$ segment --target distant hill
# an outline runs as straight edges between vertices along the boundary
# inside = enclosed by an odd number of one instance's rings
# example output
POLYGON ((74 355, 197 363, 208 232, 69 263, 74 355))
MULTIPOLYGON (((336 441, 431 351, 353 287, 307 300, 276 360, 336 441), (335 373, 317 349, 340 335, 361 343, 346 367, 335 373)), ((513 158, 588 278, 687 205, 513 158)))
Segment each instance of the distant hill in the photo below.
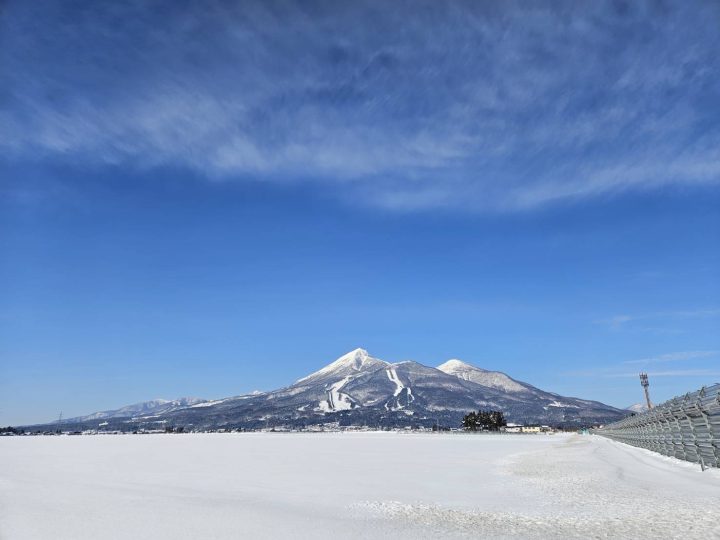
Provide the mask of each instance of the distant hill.
POLYGON ((102 420, 116 418, 122 418, 162 414, 178 409, 205 402, 203 399, 191 397, 184 397, 173 400, 157 399, 125 406, 118 409, 97 412, 87 415, 67 419, 62 423, 85 422, 95 420, 102 420))
POLYGON ((647 411, 648 409, 647 405, 643 403, 637 403, 627 407, 626 408, 625 410, 630 411, 636 413, 643 413, 647 411))

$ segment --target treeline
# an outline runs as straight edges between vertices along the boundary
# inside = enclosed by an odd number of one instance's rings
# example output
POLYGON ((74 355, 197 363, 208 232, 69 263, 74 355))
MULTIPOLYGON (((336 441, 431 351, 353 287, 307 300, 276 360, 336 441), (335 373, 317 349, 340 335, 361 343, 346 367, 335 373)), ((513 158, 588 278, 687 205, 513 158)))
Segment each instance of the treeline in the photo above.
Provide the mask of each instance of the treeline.
POLYGON ((500 428, 507 425, 504 415, 501 411, 491 411, 493 410, 483 411, 481 410, 477 412, 470 412, 464 416, 461 423, 461 427, 467 431, 499 431, 500 428))
POLYGON ((24 434, 24 430, 22 429, 15 428, 11 426, 6 426, 8 427, 0 427, 0 434, 6 434, 8 433, 17 435, 24 434))

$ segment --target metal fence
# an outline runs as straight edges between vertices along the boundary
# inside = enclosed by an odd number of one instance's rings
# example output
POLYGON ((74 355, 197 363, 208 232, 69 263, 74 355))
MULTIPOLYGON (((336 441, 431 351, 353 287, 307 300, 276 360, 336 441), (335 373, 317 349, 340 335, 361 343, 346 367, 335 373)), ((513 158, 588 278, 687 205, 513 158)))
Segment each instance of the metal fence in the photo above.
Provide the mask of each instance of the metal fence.
POLYGON ((670 400, 644 413, 629 417, 595 430, 594 433, 620 442, 654 451, 669 456, 701 464, 702 467, 720 467, 720 384, 716 384, 670 400))

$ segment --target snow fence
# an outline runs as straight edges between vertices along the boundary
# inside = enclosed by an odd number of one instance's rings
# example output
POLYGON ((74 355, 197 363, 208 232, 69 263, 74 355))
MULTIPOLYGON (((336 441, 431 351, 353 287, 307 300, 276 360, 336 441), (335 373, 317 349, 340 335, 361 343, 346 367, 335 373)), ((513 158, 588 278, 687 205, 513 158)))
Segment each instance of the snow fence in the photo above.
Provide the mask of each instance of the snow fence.
POLYGON ((720 467, 720 383, 670 400, 642 414, 631 416, 593 431, 596 434, 631 445, 648 449, 669 456, 701 464, 702 467, 720 467))

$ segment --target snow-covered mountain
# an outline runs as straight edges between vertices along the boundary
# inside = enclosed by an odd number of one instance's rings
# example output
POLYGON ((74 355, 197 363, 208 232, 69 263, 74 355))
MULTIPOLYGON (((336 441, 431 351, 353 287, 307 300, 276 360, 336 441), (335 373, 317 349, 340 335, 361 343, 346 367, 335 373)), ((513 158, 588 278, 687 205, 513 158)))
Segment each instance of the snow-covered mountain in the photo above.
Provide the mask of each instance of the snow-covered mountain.
POLYGON ((451 359, 436 368, 440 371, 477 384, 507 392, 524 392, 536 390, 535 388, 525 383, 518 382, 502 372, 490 371, 476 367, 456 359, 451 359))
POLYGON ((626 410, 639 414, 648 411, 648 408, 646 404, 642 403, 637 403, 630 406, 625 409, 626 410))
POLYGON ((624 417, 628 412, 597 402, 562 396, 541 390, 529 384, 518 381, 501 372, 484 370, 458 360, 450 360, 436 368, 409 361, 390 363, 372 356, 364 349, 355 349, 320 369, 281 389, 209 401, 197 400, 185 403, 166 402, 144 408, 138 405, 74 419, 88 428, 93 426, 92 421, 104 420, 117 430, 127 424, 161 427, 165 425, 181 425, 191 429, 285 426, 303 426, 336 423, 342 426, 355 425, 391 427, 444 425, 457 426, 463 415, 472 410, 485 409, 502 410, 510 422, 561 425, 584 425, 609 422, 624 417))
POLYGON ((597 402, 565 397, 539 389, 527 383, 515 380, 502 372, 485 370, 456 359, 452 359, 440 365, 437 369, 465 380, 512 395, 521 400, 528 403, 534 402, 543 404, 544 408, 551 407, 563 409, 581 409, 597 404, 597 402))
POLYGON ((83 422, 91 420, 96 420, 114 418, 141 417, 145 417, 149 415, 158 415, 182 408, 205 402, 203 399, 191 397, 184 397, 173 400, 157 399, 129 405, 118 409, 96 412, 89 415, 66 419, 64 423, 75 422, 83 422))

